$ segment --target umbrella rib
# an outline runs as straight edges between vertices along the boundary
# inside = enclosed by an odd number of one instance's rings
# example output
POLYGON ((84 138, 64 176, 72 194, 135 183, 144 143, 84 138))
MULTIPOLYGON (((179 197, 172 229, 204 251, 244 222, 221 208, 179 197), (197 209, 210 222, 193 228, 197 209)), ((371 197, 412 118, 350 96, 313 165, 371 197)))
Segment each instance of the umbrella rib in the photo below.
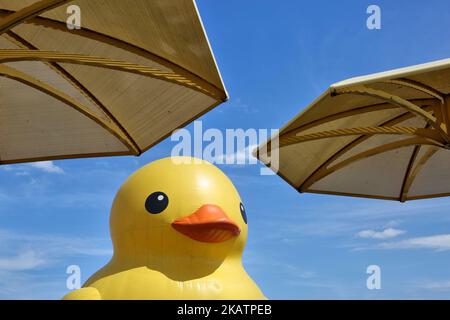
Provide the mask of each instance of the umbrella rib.
MULTIPOLYGON (((332 121, 337 120, 355 115, 361 114, 373 111, 384 110, 388 107, 389 108, 399 108, 396 106, 394 106, 384 103, 383 104, 373 105, 358 108, 341 112, 315 120, 311 122, 296 128, 288 130, 279 135, 280 142, 284 136, 289 136, 293 134, 297 134, 305 130, 316 127, 322 124, 332 121)), ((271 139, 256 149, 256 156, 259 160, 259 150, 265 146, 266 150, 270 148, 272 139, 271 139)))
MULTIPOLYGON (((192 89, 198 91, 222 102, 227 101, 228 97, 225 91, 201 77, 179 65, 167 59, 142 48, 117 38, 83 27, 83 28, 72 32, 78 36, 100 42, 131 53, 144 58, 168 68, 196 85, 189 87, 192 89)), ((36 16, 26 20, 25 23, 53 29, 67 33, 71 32, 65 23, 45 17, 36 16)), ((15 12, 9 10, 0 9, 0 17, 4 17, 15 12)))
POLYGON ((399 198, 400 202, 405 202, 409 188, 408 185, 413 167, 418 154, 420 152, 421 146, 415 146, 409 161, 408 164, 404 177, 402 184, 399 198))
POLYGON ((0 62, 36 61, 66 63, 91 66, 115 70, 141 75, 161 80, 190 88, 196 88, 204 93, 212 93, 201 87, 195 83, 178 74, 168 71, 164 71, 146 66, 132 63, 105 58, 78 54, 72 54, 50 51, 15 49, 0 49, 0 62))
POLYGON ((442 147, 443 146, 436 143, 436 142, 430 139, 426 138, 418 138, 414 137, 416 138, 411 138, 393 142, 367 150, 363 152, 357 154, 347 159, 342 161, 330 168, 327 168, 317 175, 314 180, 308 181, 310 182, 304 184, 301 191, 303 192, 307 192, 309 187, 313 185, 316 182, 343 168, 356 162, 376 155, 398 149, 415 145, 429 145, 433 146, 442 147))
MULTIPOLYGON (((400 194, 400 202, 406 202, 407 195, 409 191, 410 186, 412 182, 410 182, 411 176, 411 172, 414 166, 414 164, 419 153, 421 149, 421 146, 416 146, 414 149, 407 167, 403 181, 400 194)), ((425 129, 428 129, 430 125, 428 123, 425 127, 425 129)))
POLYGON ((446 95, 444 98, 444 102, 441 105, 441 110, 444 122, 445 122, 448 135, 450 132, 450 119, 449 115, 450 109, 450 95, 446 95))
POLYGON ((340 89, 333 88, 332 94, 335 95, 346 94, 350 94, 368 96, 380 99, 398 106, 403 108, 410 112, 419 116, 424 119, 434 127, 441 135, 447 143, 450 143, 450 138, 447 134, 441 127, 438 123, 436 118, 429 113, 425 111, 418 106, 411 102, 398 96, 390 94, 386 92, 379 90, 372 89, 364 86, 357 86, 353 87, 340 89))
POLYGON ((32 162, 49 161, 65 159, 78 159, 83 158, 104 157, 123 156, 127 156, 131 155, 129 151, 120 151, 116 152, 112 152, 94 153, 72 154, 66 155, 68 154, 53 156, 36 157, 30 158, 26 158, 10 160, 1 160, 0 163, 2 165, 8 165, 26 163, 32 162))
MULTIPOLYGON (((309 175, 307 179, 304 180, 301 185, 295 188, 300 192, 302 192, 303 186, 311 180, 315 179, 316 175, 334 161, 352 149, 365 141, 371 137, 366 135, 358 138, 354 140, 345 146, 335 153, 317 168, 313 173, 309 175)), ((415 114, 409 113, 404 113, 380 124, 380 126, 392 126, 399 123, 403 122, 411 118, 415 117, 415 114)), ((424 110, 432 109, 429 106, 425 106, 424 110)))
POLYGON ((401 202, 405 202, 407 200, 407 196, 410 189, 415 179, 419 173, 430 159, 436 154, 439 149, 440 148, 434 147, 429 147, 429 148, 425 154, 420 158, 416 166, 412 169, 413 164, 412 166, 411 164, 411 171, 406 180, 402 192, 401 198, 401 202))
POLYGON ((394 134, 401 135, 403 134, 420 136, 434 140, 438 143, 442 143, 440 136, 435 130, 412 127, 392 127, 383 126, 379 127, 367 127, 347 128, 324 131, 303 135, 294 135, 294 133, 288 136, 283 135, 280 140, 280 147, 284 147, 296 144, 315 140, 345 136, 360 135, 368 135, 370 136, 380 134, 386 134, 390 135, 394 134))
POLYGON ((30 5, 20 10, 11 13, 4 18, 0 23, 0 35, 10 30, 16 26, 21 24, 27 20, 35 17, 50 10, 60 6, 72 0, 41 0, 30 5))
MULTIPOLYGON (((285 132, 281 135, 288 135, 294 132, 298 133, 305 130, 333 121, 342 119, 348 117, 362 114, 372 112, 385 110, 392 109, 397 109, 404 110, 398 106, 389 103, 383 102, 384 103, 360 107, 336 113, 310 122, 285 132)), ((431 104, 435 103, 435 99, 415 99, 410 102, 417 103, 423 105, 431 104)))
POLYGON ((69 96, 55 88, 13 68, 4 65, 0 65, 0 76, 1 76, 15 80, 26 85, 42 92, 56 99, 73 108, 98 124, 112 134, 128 148, 132 150, 137 154, 138 150, 134 150, 134 146, 130 143, 122 133, 112 124, 110 119, 103 120, 93 113, 87 108, 69 96))
POLYGON ((380 83, 385 83, 399 85, 405 87, 411 88, 424 93, 437 99, 443 104, 444 102, 444 95, 440 92, 431 87, 424 84, 420 82, 404 78, 399 78, 401 79, 388 80, 380 81, 380 83))
POLYGON ((373 105, 361 107, 349 110, 344 111, 321 118, 305 124, 293 129, 291 129, 283 133, 282 135, 288 135, 294 132, 298 133, 305 130, 313 128, 325 123, 333 121, 342 119, 348 117, 366 113, 390 109, 396 109, 400 107, 384 103, 381 104, 373 105))
MULTIPOLYGON (((127 138, 134 148, 129 148, 129 150, 137 155, 141 155, 142 151, 137 143, 128 131, 108 109, 97 97, 82 84, 71 74, 64 68, 60 65, 56 63, 50 62, 44 62, 52 69, 63 77, 77 90, 82 94, 90 101, 95 105, 102 110, 106 117, 108 117, 122 132, 127 138)), ((12 31, 8 31, 5 35, 4 33, 5 38, 19 46, 26 48, 30 50, 39 50, 35 47, 29 42, 12 31)))
POLYGON ((409 197, 407 200, 410 201, 417 200, 428 199, 444 197, 449 197, 450 195, 450 193, 439 193, 437 194, 425 195, 409 197))
MULTIPOLYGON (((352 116, 370 112, 375 111, 379 111, 389 109, 398 108, 400 107, 387 103, 378 104, 362 107, 344 111, 321 118, 296 128, 287 131, 283 133, 279 136, 280 142, 284 136, 288 136, 293 134, 297 134, 303 131, 323 124, 328 122, 333 121, 352 116)), ((432 104, 436 101, 432 99, 418 99, 416 100, 411 100, 415 103, 418 103, 425 106, 420 107, 426 111, 431 108, 424 104, 432 104)), ((410 113, 404 113, 380 125, 381 126, 389 125, 391 121, 393 121, 400 117, 404 117, 406 114, 411 116, 408 118, 415 116, 414 114, 410 113)), ((256 151, 257 158, 259 159, 259 151, 264 145, 260 145, 256 151)), ((266 149, 270 148, 271 142, 270 140, 265 143, 266 149)), ((298 190, 300 188, 294 187, 298 190)))
POLYGON ((387 83, 394 84, 414 89, 418 91, 422 92, 439 100, 440 101, 442 117, 446 129, 446 133, 449 134, 450 128, 450 121, 448 111, 446 107, 446 96, 441 92, 427 85, 417 81, 409 79, 404 78, 400 78, 400 79, 379 81, 382 83, 387 83))
POLYGON ((329 195, 344 196, 349 197, 364 198, 382 200, 386 200, 390 201, 397 200, 399 199, 396 197, 383 196, 371 195, 359 194, 355 193, 337 192, 332 191, 318 190, 308 189, 307 191, 308 193, 317 194, 329 195))

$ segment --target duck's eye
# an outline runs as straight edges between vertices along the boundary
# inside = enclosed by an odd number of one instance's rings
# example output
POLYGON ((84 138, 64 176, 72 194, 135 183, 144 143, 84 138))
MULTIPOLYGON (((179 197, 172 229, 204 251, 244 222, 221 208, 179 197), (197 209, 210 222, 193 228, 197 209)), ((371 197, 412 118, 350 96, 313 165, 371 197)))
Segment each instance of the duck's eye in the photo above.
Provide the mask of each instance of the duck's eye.
POLYGON ((164 211, 167 207, 169 203, 169 199, 165 193, 161 192, 155 192, 148 196, 148 197, 145 203, 145 207, 148 212, 152 214, 158 214, 164 211))
POLYGON ((244 205, 241 202, 240 204, 240 211, 243 219, 246 224, 247 224, 247 217, 244 205))

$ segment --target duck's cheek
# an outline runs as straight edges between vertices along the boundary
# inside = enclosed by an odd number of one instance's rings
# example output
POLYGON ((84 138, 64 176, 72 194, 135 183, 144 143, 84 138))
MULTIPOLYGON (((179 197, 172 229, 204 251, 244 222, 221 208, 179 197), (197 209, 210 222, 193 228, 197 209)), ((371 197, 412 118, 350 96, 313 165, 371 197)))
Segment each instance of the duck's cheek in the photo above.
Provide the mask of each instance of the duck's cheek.
POLYGON ((241 248, 244 248, 248 238, 248 229, 246 225, 242 226, 241 227, 241 232, 239 236, 238 236, 236 240, 235 245, 241 248))
POLYGON ((136 227, 145 227, 145 228, 150 230, 157 229, 165 229, 170 224, 165 217, 161 214, 156 215, 152 215, 144 211, 143 211, 140 216, 140 220, 139 218, 136 223, 136 227))

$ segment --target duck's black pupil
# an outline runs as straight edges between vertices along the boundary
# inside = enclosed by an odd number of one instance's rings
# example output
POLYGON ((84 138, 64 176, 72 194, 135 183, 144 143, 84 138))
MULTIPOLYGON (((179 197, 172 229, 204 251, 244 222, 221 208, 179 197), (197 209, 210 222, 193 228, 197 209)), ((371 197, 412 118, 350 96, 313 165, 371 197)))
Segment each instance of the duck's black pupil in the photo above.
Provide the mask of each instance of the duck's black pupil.
POLYGON ((162 192, 153 192, 147 199, 145 203, 145 207, 148 212, 152 214, 158 214, 162 212, 167 208, 169 201, 169 200, 166 194, 162 192))
POLYGON ((240 209, 242 217, 245 223, 247 224, 247 217, 244 205, 241 202, 240 207, 240 209))

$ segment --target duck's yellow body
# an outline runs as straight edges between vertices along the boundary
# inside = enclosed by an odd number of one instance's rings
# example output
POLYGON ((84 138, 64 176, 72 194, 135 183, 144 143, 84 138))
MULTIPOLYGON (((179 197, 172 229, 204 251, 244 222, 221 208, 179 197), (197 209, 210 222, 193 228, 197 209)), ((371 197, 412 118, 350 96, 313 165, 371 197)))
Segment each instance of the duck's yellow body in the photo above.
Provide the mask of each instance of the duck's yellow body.
POLYGON ((146 166, 132 175, 120 189, 114 201, 111 213, 110 227, 114 248, 114 254, 110 262, 90 278, 82 289, 69 293, 64 299, 262 299, 266 299, 262 293, 243 268, 241 260, 248 232, 246 214, 238 193, 231 182, 217 167, 198 159, 182 157, 161 159, 146 166))

